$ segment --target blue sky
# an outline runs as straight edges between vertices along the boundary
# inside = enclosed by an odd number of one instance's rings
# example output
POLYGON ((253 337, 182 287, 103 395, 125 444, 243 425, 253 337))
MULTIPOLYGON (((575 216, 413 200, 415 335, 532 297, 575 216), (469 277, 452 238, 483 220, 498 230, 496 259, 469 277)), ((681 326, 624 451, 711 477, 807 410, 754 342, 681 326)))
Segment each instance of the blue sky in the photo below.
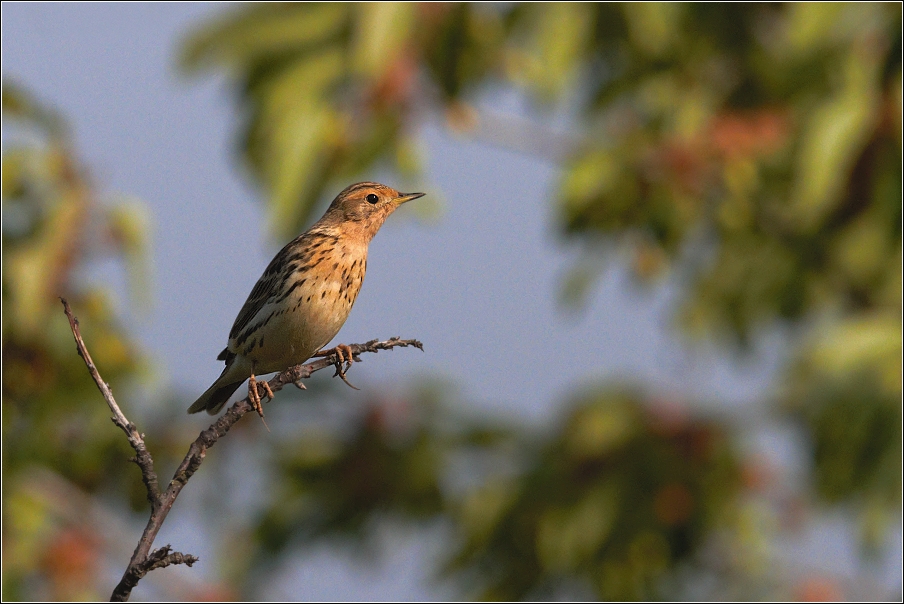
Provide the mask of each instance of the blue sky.
MULTIPOLYGON (((350 380, 365 393, 344 393, 350 399, 426 377, 444 378, 477 410, 507 414, 543 425, 581 384, 607 378, 640 381, 659 391, 730 404, 727 411, 761 420, 765 415, 751 403, 769 392, 775 367, 780 362, 781 338, 772 338, 761 355, 740 365, 719 350, 693 347, 670 331, 675 288, 667 284, 652 291, 635 285, 616 255, 582 311, 566 314, 557 302, 561 279, 578 255, 557 241, 552 219, 557 167, 546 161, 447 134, 438 115, 419 132, 427 168, 423 188, 441 208, 438 217, 428 220, 406 207, 393 215, 372 243, 364 288, 337 341, 354 342, 397 335, 422 339, 426 352, 403 350, 371 357, 351 370, 350 380)), ((130 312, 121 271, 101 266, 95 276, 109 280, 142 343, 153 353, 159 379, 184 396, 184 408, 218 376, 222 365, 215 361, 239 308, 274 252, 284 243, 269 239, 261 196, 243 175, 233 147, 237 122, 228 83, 217 78, 187 80, 175 70, 178 42, 192 27, 230 7, 217 4, 3 4, 3 77, 23 84, 70 119, 76 147, 101 191, 112 201, 119 195, 136 196, 146 204, 152 223, 153 302, 149 312, 130 312)), ((270 593, 272 598, 351 599, 443 597, 426 584, 419 561, 425 554, 419 539, 404 540, 380 567, 371 571, 328 550, 310 556, 270 593)), ((794 453, 794 441, 780 428, 766 424, 750 432, 748 447, 788 464, 794 453)), ((494 111, 515 115, 522 111, 516 95, 483 98, 494 111)), ((208 416, 184 419, 203 429, 208 416)), ((848 562, 827 561, 827 566, 849 568, 848 562)), ((816 536, 812 550, 819 552, 824 536, 816 536)))

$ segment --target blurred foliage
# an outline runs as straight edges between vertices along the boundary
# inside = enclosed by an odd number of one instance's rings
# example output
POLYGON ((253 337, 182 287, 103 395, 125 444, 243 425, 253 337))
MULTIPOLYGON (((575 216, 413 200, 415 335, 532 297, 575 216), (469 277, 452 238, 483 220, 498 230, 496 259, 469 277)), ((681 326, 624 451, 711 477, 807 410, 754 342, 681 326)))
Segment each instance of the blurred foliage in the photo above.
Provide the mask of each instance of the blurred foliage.
POLYGON ((902 431, 901 366, 902 348, 901 314, 888 312, 861 313, 817 331, 813 341, 804 346, 788 377, 783 399, 783 406, 802 422, 810 435, 813 459, 813 481, 817 493, 823 500, 833 503, 850 501, 862 509, 861 520, 868 549, 879 547, 885 536, 889 516, 900 512, 902 481, 902 431))
MULTIPOLYGON (((589 292, 604 239, 627 251, 638 280, 652 281, 674 267, 687 285, 678 317, 687 333, 742 349, 782 323, 805 335, 777 398, 781 409, 799 422, 812 443, 813 487, 823 502, 853 502, 868 517, 886 518, 901 506, 901 16, 899 7, 885 4, 554 4, 287 4, 244 7, 193 34, 184 47, 183 66, 225 71, 235 80, 246 131, 239 148, 266 191, 273 223, 282 239, 304 227, 318 199, 360 174, 394 167, 409 178, 421 162, 411 157, 416 126, 430 113, 440 112, 454 131, 485 131, 491 117, 480 115, 479 95, 504 85, 523 90, 536 122, 565 107, 575 124, 555 201, 563 237, 588 242, 563 295, 574 304, 589 292)), ((644 423, 644 397, 621 397, 602 389, 578 406, 560 434, 530 440, 522 470, 503 482, 490 480, 467 497, 457 528, 461 540, 447 569, 477 580, 487 599, 535 597, 557 581, 569 578, 589 581, 595 598, 655 598, 656 579, 699 546, 738 480, 727 451, 696 459, 678 442, 692 434, 719 434, 725 429, 697 422, 679 437, 660 435, 644 423), (610 421, 614 442, 579 454, 583 432, 610 421), (661 515, 682 509, 679 500, 691 503, 670 526, 661 515), (484 506, 472 523, 468 506, 484 506)), ((370 514, 388 511, 419 517, 439 512, 441 441, 418 432, 404 443, 377 440, 364 420, 357 434, 321 457, 306 446, 285 459, 278 481, 282 488, 260 525, 264 548, 279 548, 300 535, 359 532, 370 514), (399 472, 421 477, 413 484, 399 479, 399 472)))
POLYGON ((614 235, 632 245, 638 277, 652 277, 672 262, 685 260, 690 248, 707 243, 715 249, 700 261, 683 316, 691 331, 748 338, 777 318, 796 319, 829 309, 852 310, 868 305, 900 305, 899 295, 873 299, 884 289, 894 289, 900 269, 900 160, 900 18, 886 6, 797 4, 731 7, 642 5, 606 8, 609 31, 597 53, 606 70, 587 70, 590 97, 584 109, 595 129, 567 163, 562 183, 561 214, 566 234, 578 238, 598 232, 614 235), (624 44, 637 44, 636 52, 624 53, 624 44))
POLYGON ((740 486, 740 469, 724 425, 689 413, 682 402, 652 402, 634 392, 603 387, 589 389, 565 409, 561 425, 543 434, 487 419, 455 415, 441 388, 424 388, 410 400, 372 401, 342 430, 289 435, 280 447, 277 486, 258 524, 256 538, 264 555, 257 563, 262 569, 272 567, 272 558, 317 538, 340 538, 352 543, 368 542, 376 521, 394 517, 423 524, 443 518, 451 521, 453 533, 441 574, 457 579, 468 598, 495 599, 545 598, 578 585, 604 599, 643 599, 666 596, 659 591, 660 579, 676 564, 693 561, 700 543, 717 527, 725 527, 740 486))
POLYGON ((353 419, 351 428, 344 435, 325 431, 308 434, 302 439, 294 438, 282 448, 277 471, 282 478, 277 499, 283 503, 268 508, 258 530, 262 545, 270 555, 283 553, 288 543, 341 534, 356 538, 364 537, 374 514, 397 512, 413 518, 435 516, 443 511, 439 472, 443 465, 441 457, 445 449, 443 439, 437 437, 427 421, 408 421, 402 430, 386 425, 387 410, 375 405, 365 409, 361 416, 353 419))
MULTIPOLYGON (((773 403, 806 435, 816 500, 859 510, 868 539, 878 544, 901 505, 902 298, 901 199, 902 125, 901 12, 891 4, 290 4, 245 4, 188 37, 180 61, 185 72, 224 71, 235 84, 242 124, 238 150, 265 197, 275 238, 283 240, 303 229, 327 195, 360 176, 391 170, 406 180, 422 178, 416 128, 438 112, 455 132, 491 134, 493 117, 481 110, 480 96, 509 86, 523 92, 532 126, 564 112, 570 117, 569 147, 553 203, 562 237, 587 244, 563 295, 575 304, 588 294, 604 255, 618 246, 627 255, 639 281, 650 282, 677 270, 686 286, 677 316, 686 332, 740 350, 776 327, 788 327, 795 349, 773 403)), ((585 597, 603 599, 673 598, 668 589, 682 570, 704 564, 718 576, 726 560, 707 560, 706 548, 735 532, 748 542, 767 539, 745 505, 745 495, 769 482, 739 460, 733 423, 691 414, 692 401, 666 403, 636 389, 600 385, 577 393, 555 428, 542 432, 505 422, 452 416, 447 398, 428 390, 399 405, 370 404, 342 427, 286 436, 272 452, 272 487, 261 491, 263 509, 246 536, 229 525, 227 552, 247 551, 249 556, 223 556, 237 590, 243 589, 299 544, 327 538, 365 543, 381 518, 443 525, 450 534, 442 573, 483 599, 585 597)), ((141 285, 146 226, 136 205, 102 206, 69 144, 65 121, 10 84, 3 85, 4 126, 19 133, 3 152, 3 597, 15 600, 36 577, 62 587, 51 595, 65 600, 87 593, 73 578, 90 574, 98 545, 74 527, 52 522, 52 501, 23 486, 22 476, 43 464, 89 493, 127 493, 137 507, 145 497, 124 440, 111 425, 73 344, 56 295, 69 297, 104 377, 119 389, 140 375, 143 358, 118 322, 104 289, 86 282, 83 269, 97 257, 125 260, 132 282, 141 285)), ((180 446, 175 432, 159 427, 165 455, 180 446)), ((223 452, 207 461, 205 472, 216 474, 225 464, 223 452)), ((244 422, 223 447, 253 445, 241 439, 244 422)), ((728 558, 744 558, 730 537, 728 558)))
POLYGON ((96 543, 78 538, 86 529, 54 520, 66 502, 48 500, 29 487, 41 467, 49 468, 88 493, 129 493, 135 506, 146 500, 138 472, 122 471, 132 453, 121 434, 110 427, 109 411, 98 399, 98 392, 78 354, 59 297, 67 297, 82 322, 82 331, 105 379, 117 390, 139 379, 145 359, 116 317, 108 290, 85 281, 84 270, 94 261, 112 256, 136 268, 144 264, 147 224, 141 209, 134 205, 101 205, 70 145, 65 121, 13 83, 3 82, 4 143, 2 162, 2 299, 3 543, 3 599, 29 598, 20 590, 37 576, 48 578, 53 592, 44 594, 45 599, 97 598, 87 586, 93 576, 96 543))
POLYGON ((463 539, 446 568, 467 578, 470 587, 479 586, 479 598, 493 600, 551 598, 576 581, 599 600, 668 598, 660 589, 660 578, 677 565, 691 560, 710 531, 725 524, 725 512, 736 500, 740 474, 724 427, 702 418, 661 413, 641 396, 600 387, 575 402, 564 414, 564 425, 552 434, 524 442, 520 473, 503 480, 490 479, 464 495, 458 514, 463 539))

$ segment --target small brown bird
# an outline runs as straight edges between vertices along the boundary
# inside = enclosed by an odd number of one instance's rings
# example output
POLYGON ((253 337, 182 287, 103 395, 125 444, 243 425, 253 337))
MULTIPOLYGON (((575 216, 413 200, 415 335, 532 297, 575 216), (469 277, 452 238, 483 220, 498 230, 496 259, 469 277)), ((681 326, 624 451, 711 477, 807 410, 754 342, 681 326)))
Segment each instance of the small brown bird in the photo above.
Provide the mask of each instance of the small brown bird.
MULTIPOLYGON (((217 414, 245 379, 249 378, 249 394, 256 409, 261 413, 255 375, 280 371, 304 362, 317 353, 336 335, 346 320, 360 289, 366 270, 368 245, 388 216, 403 203, 421 197, 424 193, 402 194, 387 186, 373 182, 361 182, 348 187, 335 198, 321 219, 306 232, 287 244, 272 260, 254 287, 232 326, 227 346, 217 358, 227 364, 219 378, 188 408, 188 414, 206 410, 211 414, 217 414)), ((349 347, 340 345, 336 348, 341 358, 350 356, 349 347)))

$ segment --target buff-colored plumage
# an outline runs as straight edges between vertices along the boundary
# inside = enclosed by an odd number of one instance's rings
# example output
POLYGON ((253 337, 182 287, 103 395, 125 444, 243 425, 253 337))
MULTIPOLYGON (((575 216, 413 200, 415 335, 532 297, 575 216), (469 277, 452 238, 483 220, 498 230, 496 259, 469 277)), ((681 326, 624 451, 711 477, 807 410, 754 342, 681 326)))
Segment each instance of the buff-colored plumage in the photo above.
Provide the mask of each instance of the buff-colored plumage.
POLYGON ((189 414, 205 410, 212 414, 218 413, 236 390, 248 377, 279 371, 304 362, 332 340, 346 320, 362 284, 366 269, 368 245, 387 217, 402 203, 420 197, 423 193, 401 194, 387 186, 372 182, 363 182, 348 187, 337 196, 321 219, 306 232, 287 244, 272 260, 254 287, 232 326, 227 346, 217 358, 226 362, 226 367, 215 383, 188 408, 189 414))

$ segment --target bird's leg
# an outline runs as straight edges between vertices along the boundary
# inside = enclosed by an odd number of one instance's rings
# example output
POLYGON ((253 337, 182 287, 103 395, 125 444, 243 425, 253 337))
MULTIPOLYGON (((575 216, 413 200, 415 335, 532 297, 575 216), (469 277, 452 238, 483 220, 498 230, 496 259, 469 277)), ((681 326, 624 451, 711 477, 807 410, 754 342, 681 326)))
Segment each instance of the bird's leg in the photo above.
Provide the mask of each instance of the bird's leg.
POLYGON ((259 387, 263 388, 269 400, 273 399, 274 395, 267 381, 258 382, 255 378, 253 371, 248 381, 249 397, 252 408, 256 411, 263 421, 264 415, 262 407, 261 396, 259 391, 259 387))
POLYGON ((316 357, 326 357, 335 354, 337 359, 335 363, 336 371, 333 377, 339 376, 348 386, 356 390, 360 390, 350 383, 346 377, 346 371, 351 367, 354 357, 351 347, 345 344, 340 344, 335 347, 330 349, 320 351, 311 356, 316 357))
POLYGON ((248 386, 249 400, 252 407, 259 415, 262 419, 264 417, 261 402, 261 398, 257 387, 257 383, 253 372, 248 381, 248 386))

